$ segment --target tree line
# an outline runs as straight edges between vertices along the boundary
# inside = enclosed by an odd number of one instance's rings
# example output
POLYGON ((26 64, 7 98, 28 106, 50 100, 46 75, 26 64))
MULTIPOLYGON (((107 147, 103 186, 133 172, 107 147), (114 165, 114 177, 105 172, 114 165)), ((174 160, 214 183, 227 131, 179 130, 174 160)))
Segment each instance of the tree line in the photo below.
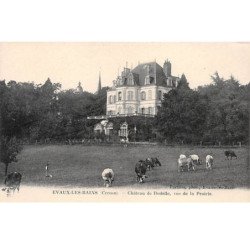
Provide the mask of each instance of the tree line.
POLYGON ((106 94, 107 88, 102 88, 100 92, 94 94, 87 92, 78 93, 75 89, 62 90, 60 83, 53 83, 48 78, 44 84, 36 85, 33 83, 20 83, 13 81, 6 83, 3 81, 0 82, 1 114, 1 134, 11 138, 14 137, 30 142, 49 139, 61 140, 71 138, 81 138, 90 132, 89 130, 92 125, 91 121, 87 120, 87 116, 92 115, 105 114, 106 94))
MULTIPOLYGON (((248 144, 249 132, 249 105, 250 83, 242 86, 233 76, 225 80, 216 73, 211 77, 212 83, 199 87, 194 90, 190 88, 186 77, 182 75, 179 86, 165 94, 161 107, 156 117, 152 119, 138 118, 126 118, 130 129, 129 137, 130 141, 143 140, 152 140, 179 143, 219 142, 223 144, 228 144, 240 142, 248 144)), ((74 89, 62 90, 60 83, 54 83, 48 78, 44 84, 36 84, 28 82, 0 81, 0 109, 1 161, 8 165, 11 162, 16 160, 16 156, 20 150, 20 141, 30 143, 39 141, 44 142, 48 140, 63 141, 71 139, 95 138, 93 127, 97 120, 88 120, 86 116, 101 115, 106 114, 106 95, 107 87, 101 89, 98 93, 78 92, 74 89)), ((124 122, 124 118, 110 120, 114 123, 114 131, 118 130, 120 124, 124 122)), ((101 139, 105 139, 105 135, 101 135, 101 139)), ((118 136, 115 131, 114 136, 118 136)))
POLYGON ((189 88, 189 84, 185 78, 181 78, 181 84, 176 88, 165 94, 161 109, 156 117, 155 124, 161 137, 171 142, 183 143, 199 143, 206 142, 226 144, 247 143, 249 142, 249 111, 250 83, 242 85, 232 76, 228 79, 224 79, 216 72, 211 78, 213 82, 207 85, 201 86, 194 90, 189 88))
POLYGON ((93 121, 87 120, 87 116, 94 115, 104 114, 106 107, 106 92, 107 88, 102 88, 98 93, 94 94, 86 92, 78 92, 74 89, 62 90, 60 83, 54 83, 48 78, 44 84, 37 84, 26 82, 22 82, 10 81, 6 83, 4 80, 0 82, 0 159, 5 165, 5 174, 7 174, 8 165, 12 162, 16 161, 16 157, 22 148, 22 143, 27 143, 55 141, 64 141, 70 139, 88 137, 93 138, 93 121))
MULTIPOLYGON (((187 80, 183 74, 179 86, 165 94, 162 106, 154 119, 136 118, 124 118, 110 119, 114 124, 115 131, 119 129, 119 125, 126 119, 130 127, 131 132, 136 125, 137 131, 137 140, 148 140, 156 137, 156 140, 166 140, 172 142, 176 142, 195 143, 201 141, 218 141, 222 143, 231 143, 240 141, 244 143, 248 142, 250 83, 242 85, 233 77, 225 80, 216 73, 211 78, 213 82, 207 85, 201 86, 194 90, 190 88, 187 80)), ((102 115, 106 113, 106 95, 107 87, 103 88, 96 94, 86 92, 79 93, 74 89, 62 90, 60 83, 54 83, 48 78, 44 84, 24 83, 0 81, 0 104, 1 112, 0 114, 1 134, 9 138, 16 138, 24 141, 31 142, 49 139, 60 140, 90 138, 94 138, 93 127, 97 120, 87 120, 87 116, 102 115)))

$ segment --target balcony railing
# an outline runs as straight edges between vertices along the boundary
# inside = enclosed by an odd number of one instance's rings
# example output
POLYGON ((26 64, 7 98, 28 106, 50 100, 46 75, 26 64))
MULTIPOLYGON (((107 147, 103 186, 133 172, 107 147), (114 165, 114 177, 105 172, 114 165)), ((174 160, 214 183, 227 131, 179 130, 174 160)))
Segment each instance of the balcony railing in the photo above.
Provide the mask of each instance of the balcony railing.
POLYGON ((143 114, 139 113, 135 113, 133 114, 114 114, 106 115, 92 116, 88 116, 87 119, 96 119, 96 120, 112 118, 121 117, 145 117, 152 118, 156 116, 152 114, 143 114))

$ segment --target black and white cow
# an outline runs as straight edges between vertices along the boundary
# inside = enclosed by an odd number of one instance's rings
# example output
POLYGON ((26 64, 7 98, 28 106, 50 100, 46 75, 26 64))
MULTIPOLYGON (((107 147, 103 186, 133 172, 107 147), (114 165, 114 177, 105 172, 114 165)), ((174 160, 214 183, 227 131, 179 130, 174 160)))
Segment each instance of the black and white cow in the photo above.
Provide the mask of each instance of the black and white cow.
POLYGON ((146 162, 142 160, 140 160, 136 163, 135 167, 135 171, 137 175, 137 180, 139 183, 143 183, 145 178, 147 178, 146 173, 148 166, 146 162))
POLYGON ((153 167, 161 166, 161 162, 159 161, 157 157, 150 157, 152 158, 147 158, 146 161, 147 164, 148 162, 148 168, 150 171, 150 168, 155 168, 153 167))
POLYGON ((237 156, 233 150, 226 150, 224 153, 227 160, 228 160, 230 156, 231 161, 234 156, 237 160, 237 156))
POLYGON ((114 173, 112 169, 108 168, 104 169, 102 173, 102 177, 104 181, 104 186, 107 187, 111 187, 114 180, 114 173))
POLYGON ((189 156, 192 160, 194 164, 199 165, 201 165, 201 160, 198 155, 194 154, 193 154, 189 156))
POLYGON ((152 158, 148 158, 144 161, 147 167, 147 170, 150 170, 154 168, 154 164, 153 163, 152 158))
POLYGON ((214 160, 213 156, 209 155, 207 155, 206 158, 206 168, 207 170, 211 170, 213 166, 214 162, 214 160))
POLYGON ((19 192, 19 191, 22 178, 22 175, 18 172, 11 172, 13 173, 9 173, 6 177, 4 182, 5 186, 2 190, 4 191, 8 191, 7 192, 8 195, 12 189, 13 190, 13 194, 17 188, 18 192, 19 192))

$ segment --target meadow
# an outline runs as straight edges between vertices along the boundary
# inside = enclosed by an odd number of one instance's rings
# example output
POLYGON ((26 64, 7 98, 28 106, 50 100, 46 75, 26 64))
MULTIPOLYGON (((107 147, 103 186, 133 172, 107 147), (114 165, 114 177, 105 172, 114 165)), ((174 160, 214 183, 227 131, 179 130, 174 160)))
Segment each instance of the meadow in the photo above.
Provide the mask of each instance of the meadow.
MULTIPOLYGON (((137 146, 131 145, 126 148, 120 145, 114 146, 106 146, 58 145, 35 145, 25 147, 18 157, 18 162, 12 163, 9 167, 9 172, 18 171, 23 174, 22 185, 39 186, 82 187, 103 187, 103 181, 101 177, 102 170, 108 167, 113 169, 115 174, 115 180, 112 187, 157 188, 169 187, 174 188, 197 188, 201 187, 212 188, 245 188, 250 186, 249 180, 248 149, 243 147, 233 149, 239 158, 231 161, 225 160, 224 152, 225 148, 178 147, 142 146, 137 146), (134 168, 137 161, 141 159, 145 159, 148 157, 158 157, 162 165, 147 173, 148 177, 143 184, 137 183, 134 168), (180 154, 198 154, 202 160, 202 165, 199 166, 195 172, 178 172, 177 167, 177 160, 180 154), (205 170, 205 158, 207 154, 211 154, 214 158, 214 168, 210 171, 205 170), (50 178, 46 177, 45 166, 48 161, 50 165, 50 174, 54 177, 50 178)), ((0 182, 3 183, 4 179, 4 165, 1 164, 0 173, 0 182)))

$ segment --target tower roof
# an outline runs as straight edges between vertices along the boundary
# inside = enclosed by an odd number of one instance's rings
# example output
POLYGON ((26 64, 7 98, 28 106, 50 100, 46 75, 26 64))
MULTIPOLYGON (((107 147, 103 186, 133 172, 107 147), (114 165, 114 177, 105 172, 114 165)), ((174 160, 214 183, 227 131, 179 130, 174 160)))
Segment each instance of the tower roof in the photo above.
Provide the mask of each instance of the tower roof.
POLYGON ((102 87, 101 86, 101 72, 99 72, 99 76, 98 87, 97 92, 100 92, 102 87))

